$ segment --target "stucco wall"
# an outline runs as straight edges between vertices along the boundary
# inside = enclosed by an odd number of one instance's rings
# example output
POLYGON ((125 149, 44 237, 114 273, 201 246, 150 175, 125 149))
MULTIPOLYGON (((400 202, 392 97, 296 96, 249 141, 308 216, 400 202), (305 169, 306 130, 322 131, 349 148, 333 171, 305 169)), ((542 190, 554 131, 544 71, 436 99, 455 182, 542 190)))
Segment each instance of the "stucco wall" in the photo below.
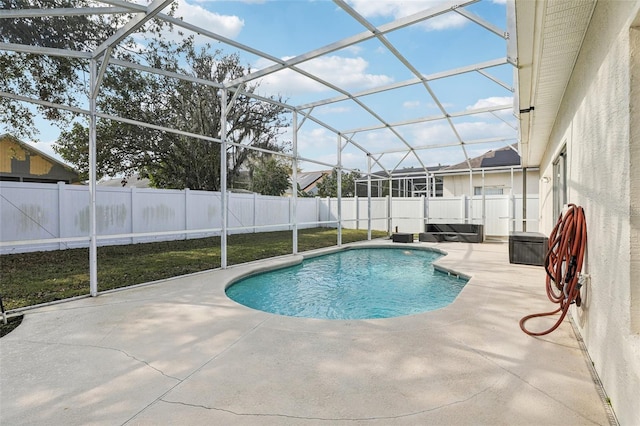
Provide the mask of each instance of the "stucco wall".
MULTIPOLYGON (((567 175, 568 201, 583 206, 586 214, 589 240, 585 270, 592 277, 583 288, 583 306, 572 310, 573 317, 586 343, 588 350, 621 425, 639 425, 640 419, 640 330, 632 324, 631 315, 639 314, 638 299, 631 299, 632 287, 637 295, 639 282, 638 271, 638 199, 640 195, 640 159, 637 109, 632 139, 630 105, 640 103, 637 91, 631 92, 630 29, 640 7, 640 0, 598 2, 570 82, 565 93, 541 166, 541 176, 551 176, 553 162, 564 144, 567 148, 567 175)), ((550 184, 542 184, 540 190, 541 214, 541 230, 548 234, 555 223, 550 184)))
MULTIPOLYGON (((499 186, 504 188, 503 194, 508 195, 513 188, 513 194, 522 194, 523 183, 522 178, 522 173, 518 171, 514 171, 513 176, 513 187, 510 172, 492 173, 485 173, 485 187, 499 186)), ((448 175, 443 176, 443 197, 469 196, 474 194, 470 189, 469 174, 462 175, 448 175)), ((539 171, 536 169, 527 170, 527 193, 538 193, 539 181, 539 171)), ((473 187, 482 186, 482 177, 480 173, 473 174, 473 187)))

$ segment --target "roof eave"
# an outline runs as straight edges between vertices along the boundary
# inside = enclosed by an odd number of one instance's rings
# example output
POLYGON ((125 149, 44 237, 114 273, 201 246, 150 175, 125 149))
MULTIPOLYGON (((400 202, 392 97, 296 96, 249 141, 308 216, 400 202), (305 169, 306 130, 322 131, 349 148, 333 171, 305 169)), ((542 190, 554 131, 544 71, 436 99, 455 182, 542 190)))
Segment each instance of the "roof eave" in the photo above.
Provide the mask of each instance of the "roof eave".
POLYGON ((542 8, 545 2, 519 1, 514 1, 513 5, 515 13, 515 27, 517 51, 515 76, 517 89, 515 103, 515 111, 520 122, 519 131, 519 150, 522 165, 526 167, 531 165, 529 145, 529 138, 531 122, 530 118, 535 108, 532 104, 535 90, 534 83, 535 68, 539 62, 539 49, 542 33, 542 8))
POLYGON ((528 167, 541 165, 564 95, 583 44, 597 0, 586 0, 579 2, 563 2, 544 0, 534 2, 529 0, 514 0, 517 47, 517 104, 515 109, 520 123, 519 148, 523 166, 528 167))

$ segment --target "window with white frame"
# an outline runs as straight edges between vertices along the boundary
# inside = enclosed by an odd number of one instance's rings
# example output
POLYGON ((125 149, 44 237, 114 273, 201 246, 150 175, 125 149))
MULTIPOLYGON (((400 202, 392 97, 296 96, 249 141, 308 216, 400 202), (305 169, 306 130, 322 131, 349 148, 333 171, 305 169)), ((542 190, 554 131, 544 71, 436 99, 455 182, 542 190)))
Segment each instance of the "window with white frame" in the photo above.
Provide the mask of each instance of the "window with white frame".
MULTIPOLYGON (((504 187, 490 186, 485 186, 484 189, 484 195, 503 195, 504 191, 504 187)), ((483 195, 483 187, 481 186, 477 186, 475 187, 474 188, 474 196, 478 196, 483 195)))

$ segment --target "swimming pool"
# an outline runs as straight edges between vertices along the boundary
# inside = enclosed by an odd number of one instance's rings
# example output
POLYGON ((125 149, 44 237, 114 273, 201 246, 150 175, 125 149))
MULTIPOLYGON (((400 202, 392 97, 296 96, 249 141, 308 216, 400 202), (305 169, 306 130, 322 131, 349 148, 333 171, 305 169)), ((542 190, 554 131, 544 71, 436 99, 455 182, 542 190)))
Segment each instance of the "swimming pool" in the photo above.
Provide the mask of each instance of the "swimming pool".
POLYGON ((360 248, 341 251, 304 260, 301 264, 258 274, 237 281, 226 289, 227 296, 233 300, 248 307, 272 313, 289 316, 328 319, 358 319, 387 318, 414 314, 439 309, 451 303, 461 291, 467 280, 434 269, 433 262, 443 255, 432 251, 398 248, 360 248))

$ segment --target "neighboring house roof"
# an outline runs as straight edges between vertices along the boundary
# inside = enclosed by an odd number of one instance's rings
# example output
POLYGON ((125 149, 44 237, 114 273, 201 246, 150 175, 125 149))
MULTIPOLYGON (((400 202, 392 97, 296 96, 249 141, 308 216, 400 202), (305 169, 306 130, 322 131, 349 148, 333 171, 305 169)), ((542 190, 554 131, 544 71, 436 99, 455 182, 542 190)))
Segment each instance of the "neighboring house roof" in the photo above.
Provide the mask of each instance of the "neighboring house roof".
POLYGON ((47 154, 9 134, 4 134, 0 136, 0 180, 13 181, 52 183, 62 182, 71 183, 76 183, 80 181, 79 173, 63 162, 52 157, 47 154))
MULTIPOLYGON (((489 151, 482 155, 469 160, 472 169, 478 169, 499 167, 518 166, 520 165, 520 156, 510 145, 501 149, 489 151)), ((465 161, 445 168, 440 171, 446 172, 446 171, 469 170, 469 164, 465 161)))
MULTIPOLYGON (((420 174, 424 175, 425 173, 424 168, 413 167, 409 168, 397 169, 391 173, 394 178, 411 177, 419 176, 420 174)), ((430 172, 435 172, 447 167, 448 166, 430 166, 426 168, 430 172)), ((378 171, 371 174, 377 176, 384 177, 388 177, 387 171, 378 171)))
POLYGON ((118 178, 111 178, 100 181, 97 184, 101 186, 110 187, 143 188, 150 188, 150 182, 148 178, 142 178, 141 180, 138 174, 135 174, 127 178, 120 177, 118 178))
POLYGON ((297 174, 297 181, 301 191, 308 192, 314 190, 319 182, 326 176, 331 174, 333 170, 325 170, 323 171, 301 172, 297 174))

